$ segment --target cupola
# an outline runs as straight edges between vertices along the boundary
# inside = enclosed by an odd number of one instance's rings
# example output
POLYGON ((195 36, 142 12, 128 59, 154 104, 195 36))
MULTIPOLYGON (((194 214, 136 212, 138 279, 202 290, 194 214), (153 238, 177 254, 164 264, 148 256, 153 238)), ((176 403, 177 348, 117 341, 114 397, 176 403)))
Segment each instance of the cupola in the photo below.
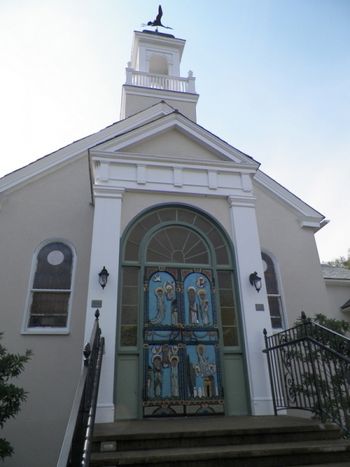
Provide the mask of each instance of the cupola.
POLYGON ((141 31, 135 31, 130 62, 126 69, 126 82, 123 86, 122 93, 121 119, 126 118, 159 102, 164 101, 192 120, 196 122, 196 106, 199 96, 195 90, 195 78, 190 70, 187 77, 181 77, 180 70, 181 59, 185 44, 185 40, 176 38, 172 35, 145 30, 141 31))

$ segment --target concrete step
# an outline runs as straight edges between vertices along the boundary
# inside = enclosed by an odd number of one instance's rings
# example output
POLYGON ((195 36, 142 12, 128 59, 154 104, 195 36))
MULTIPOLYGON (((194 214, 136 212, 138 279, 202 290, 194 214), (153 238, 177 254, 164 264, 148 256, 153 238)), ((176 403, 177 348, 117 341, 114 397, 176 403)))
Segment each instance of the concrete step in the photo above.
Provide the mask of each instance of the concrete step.
POLYGON ((113 424, 96 425, 94 433, 94 440, 93 451, 108 450, 119 451, 167 448, 184 448, 206 446, 239 445, 265 443, 339 439, 340 433, 339 429, 333 424, 325 425, 313 420, 307 420, 299 418, 280 416, 282 417, 206 417, 200 420, 189 419, 159 420, 154 421, 146 420, 127 422, 120 422, 113 424))
POLYGON ((342 467, 341 463, 350 466, 350 440, 343 440, 339 429, 334 424, 323 424, 316 420, 285 416, 276 416, 261 417, 206 417, 128 421, 95 426, 93 450, 90 466, 175 467, 239 467, 284 467, 288 466, 323 465, 342 467))
POLYGON ((215 467, 220 466, 243 467, 279 467, 307 465, 321 465, 327 463, 336 466, 336 462, 347 462, 350 466, 350 440, 337 440, 323 441, 310 441, 287 443, 274 443, 254 444, 242 446, 216 446, 185 448, 162 449, 116 452, 93 453, 91 459, 91 466, 122 466, 145 467, 149 466, 160 467, 215 467))

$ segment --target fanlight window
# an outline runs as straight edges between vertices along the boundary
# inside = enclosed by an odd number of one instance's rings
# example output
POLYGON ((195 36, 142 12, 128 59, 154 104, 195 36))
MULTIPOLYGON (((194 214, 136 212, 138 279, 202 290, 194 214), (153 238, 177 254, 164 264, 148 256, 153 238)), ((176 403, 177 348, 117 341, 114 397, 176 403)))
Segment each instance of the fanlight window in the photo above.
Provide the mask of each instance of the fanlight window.
POLYGON ((148 246, 146 260, 150 262, 156 262, 179 263, 186 264, 190 263, 197 264, 208 264, 209 260, 208 248, 198 234, 188 229, 181 226, 172 226, 161 230, 153 236, 148 246))
POLYGON ((277 277, 274 264, 271 258, 266 253, 262 253, 262 257, 264 268, 264 275, 266 286, 269 305, 270 311, 271 322, 272 328, 283 328, 282 308, 281 295, 279 289, 277 277))
POLYGON ((123 260, 127 262, 138 262, 140 259, 140 244, 143 238, 150 229, 156 226, 167 222, 172 223, 178 223, 185 224, 189 227, 192 226, 202 232, 208 239, 211 243, 213 247, 215 255, 215 260, 217 265, 227 266, 231 264, 228 250, 226 242, 221 235, 217 228, 202 215, 196 212, 182 208, 177 208, 165 208, 154 211, 146 215, 133 227, 128 236, 125 247, 123 260))
POLYGON ((74 257, 71 248, 62 242, 53 242, 46 245, 39 250, 36 259, 36 264, 31 293, 30 308, 27 328, 63 328, 67 327, 69 306, 71 292, 73 261, 74 257))

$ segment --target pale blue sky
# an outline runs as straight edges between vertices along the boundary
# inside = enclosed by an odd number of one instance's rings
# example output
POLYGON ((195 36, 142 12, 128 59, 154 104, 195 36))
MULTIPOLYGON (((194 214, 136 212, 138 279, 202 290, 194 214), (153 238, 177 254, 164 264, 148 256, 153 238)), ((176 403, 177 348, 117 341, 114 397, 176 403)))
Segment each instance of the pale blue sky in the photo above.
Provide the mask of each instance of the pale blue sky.
MULTIPOLYGON (((183 0, 163 0, 162 4, 164 13, 163 23, 174 27, 173 35, 187 40, 182 65, 182 75, 186 76, 189 69, 193 69, 200 98, 198 105, 198 123, 260 162, 264 171, 329 218, 332 222, 316 235, 321 259, 328 260, 341 255, 346 257, 350 242, 349 191, 350 159, 350 0, 235 0, 190 2, 183 0)), ((102 128, 119 119, 120 91, 125 78, 125 66, 130 57, 133 30, 142 30, 141 24, 155 17, 159 2, 151 0, 0 0, 0 85, 1 176, 67 144, 102 128)))

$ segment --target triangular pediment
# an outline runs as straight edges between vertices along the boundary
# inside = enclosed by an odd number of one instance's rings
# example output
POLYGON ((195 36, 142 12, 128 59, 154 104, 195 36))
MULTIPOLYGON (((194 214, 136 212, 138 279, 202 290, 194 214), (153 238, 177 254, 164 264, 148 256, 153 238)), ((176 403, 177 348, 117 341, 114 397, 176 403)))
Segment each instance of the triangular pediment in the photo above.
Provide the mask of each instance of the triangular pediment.
POLYGON ((144 124, 133 128, 121 135, 99 145, 94 147, 94 151, 98 152, 130 154, 148 156, 157 156, 174 161, 178 159, 182 160, 186 159, 198 162, 203 161, 207 161, 212 163, 219 162, 224 162, 236 165, 248 166, 255 170, 259 167, 259 163, 252 158, 243 153, 187 118, 175 111, 170 114, 162 116, 144 124))
POLYGON ((117 158, 121 159, 126 156, 138 159, 149 158, 153 155, 154 160, 166 159, 170 163, 176 162, 176 157, 182 163, 202 165, 206 162, 209 170, 226 170, 228 164, 236 172, 255 173, 255 181, 271 195, 276 197, 297 211, 304 220, 305 226, 313 227, 322 225, 323 216, 258 169, 259 163, 194 122, 188 119, 165 102, 161 101, 155 105, 126 119, 117 122, 91 135, 85 137, 1 178, 0 183, 0 197, 40 178, 80 158, 91 158, 96 153, 104 153, 112 159, 117 158), (173 141, 172 146, 167 143, 173 141))
POLYGON ((207 161, 212 161, 212 162, 220 160, 218 155, 209 150, 206 146, 190 138, 176 128, 170 128, 169 130, 140 142, 139 143, 133 144, 124 149, 124 152, 138 154, 150 154, 168 159, 175 160, 178 158, 184 159, 207 161))

